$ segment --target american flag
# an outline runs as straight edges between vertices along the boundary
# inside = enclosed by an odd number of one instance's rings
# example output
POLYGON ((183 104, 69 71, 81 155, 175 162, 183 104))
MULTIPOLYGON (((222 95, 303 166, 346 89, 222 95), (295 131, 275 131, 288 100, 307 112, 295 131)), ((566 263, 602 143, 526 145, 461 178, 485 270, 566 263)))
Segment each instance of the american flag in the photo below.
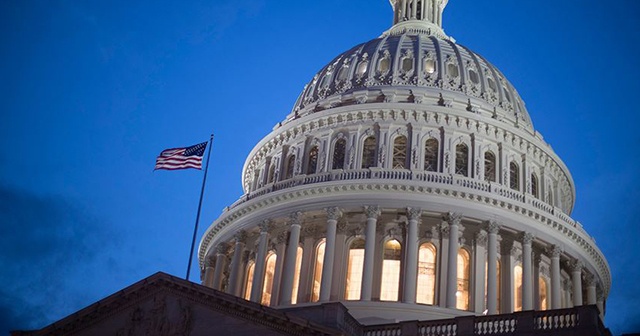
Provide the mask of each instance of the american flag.
POLYGON ((156 160, 155 170, 163 169, 166 170, 175 170, 192 168, 197 169, 202 169, 202 159, 208 142, 205 142, 191 146, 180 148, 173 148, 162 151, 156 160))

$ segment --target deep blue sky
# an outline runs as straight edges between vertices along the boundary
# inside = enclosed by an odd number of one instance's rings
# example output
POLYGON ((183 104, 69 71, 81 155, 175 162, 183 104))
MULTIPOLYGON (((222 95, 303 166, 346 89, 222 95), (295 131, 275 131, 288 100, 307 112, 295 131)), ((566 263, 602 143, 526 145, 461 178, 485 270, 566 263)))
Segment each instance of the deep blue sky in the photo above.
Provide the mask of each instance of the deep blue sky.
MULTIPOLYGON (((387 0, 302 0, 122 1, 6 0, 0 2, 0 196, 0 331, 44 326, 159 270, 184 277, 202 175, 200 171, 153 172, 155 156, 163 149, 206 141, 212 131, 216 134, 199 235, 230 204, 241 196, 240 173, 247 153, 290 109, 300 91, 315 72, 344 50, 375 37, 388 28, 393 17, 387 0)), ((610 262, 613 278, 606 323, 617 334, 640 330, 640 284, 640 260, 637 256, 640 216, 639 112, 640 0, 488 1, 451 0, 444 17, 445 31, 496 65, 513 83, 525 101, 537 128, 572 171, 578 195, 574 216, 593 235, 610 262)), ((191 278, 199 279, 195 266, 191 278)))

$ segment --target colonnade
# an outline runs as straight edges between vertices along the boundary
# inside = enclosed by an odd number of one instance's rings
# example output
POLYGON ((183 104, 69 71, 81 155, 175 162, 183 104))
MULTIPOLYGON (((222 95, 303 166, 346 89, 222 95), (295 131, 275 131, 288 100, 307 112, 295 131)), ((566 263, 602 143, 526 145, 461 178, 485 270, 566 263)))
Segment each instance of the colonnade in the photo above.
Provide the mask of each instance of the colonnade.
POLYGON ((219 243, 214 253, 207 258, 203 272, 203 283, 207 286, 258 302, 274 306, 286 306, 302 302, 317 301, 323 302, 345 300, 347 277, 347 265, 350 261, 350 243, 357 239, 364 239, 364 251, 360 284, 360 301, 379 301, 380 297, 384 245, 390 238, 402 243, 402 252, 397 301, 416 305, 420 262, 418 254, 421 244, 431 243, 437 252, 435 267, 433 302, 427 303, 445 308, 466 310, 487 314, 510 313, 516 310, 556 309, 595 303, 603 310, 603 296, 595 276, 586 271, 582 262, 569 256, 557 245, 550 245, 538 239, 531 232, 515 232, 509 226, 493 221, 479 222, 455 213, 444 213, 440 219, 417 208, 398 209, 384 214, 378 205, 367 205, 360 211, 346 211, 337 207, 325 208, 321 219, 316 215, 307 218, 303 212, 294 212, 285 220, 264 220, 249 235, 244 231, 236 232, 233 241, 219 243), (271 288, 265 288, 267 256, 276 253, 275 267, 269 272, 271 288), (469 256, 469 272, 459 270, 461 249, 469 256), (514 269, 517 265, 521 267, 521 284, 514 283, 514 269), (324 244, 324 255, 319 258, 317 246, 321 240, 324 244), (459 295, 467 295, 466 305, 460 305, 459 295), (318 269, 321 261, 321 274, 314 274, 318 269), (267 290, 271 300, 264 300, 267 290), (320 292, 314 299, 312 291, 320 292), (348 216, 349 221, 340 221, 348 216), (356 223, 358 218, 364 223, 356 223))

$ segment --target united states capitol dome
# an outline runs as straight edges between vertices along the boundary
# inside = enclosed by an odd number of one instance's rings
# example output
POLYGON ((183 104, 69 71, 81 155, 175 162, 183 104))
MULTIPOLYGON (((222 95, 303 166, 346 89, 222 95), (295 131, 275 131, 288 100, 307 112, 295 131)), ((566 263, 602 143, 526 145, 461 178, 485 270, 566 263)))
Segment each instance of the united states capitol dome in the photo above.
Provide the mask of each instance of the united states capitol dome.
POLYGON ((408 320, 441 319, 464 315, 501 314, 518 311, 568 308, 591 303, 603 311, 612 280, 607 260, 580 223, 570 217, 575 201, 575 187, 569 169, 535 129, 520 95, 501 72, 481 56, 454 41, 442 29, 442 14, 447 0, 391 0, 395 24, 378 38, 354 47, 331 60, 304 88, 290 113, 250 151, 242 171, 243 194, 210 225, 200 243, 199 256, 203 284, 252 301, 278 308, 316 305, 340 301, 361 324, 408 320))

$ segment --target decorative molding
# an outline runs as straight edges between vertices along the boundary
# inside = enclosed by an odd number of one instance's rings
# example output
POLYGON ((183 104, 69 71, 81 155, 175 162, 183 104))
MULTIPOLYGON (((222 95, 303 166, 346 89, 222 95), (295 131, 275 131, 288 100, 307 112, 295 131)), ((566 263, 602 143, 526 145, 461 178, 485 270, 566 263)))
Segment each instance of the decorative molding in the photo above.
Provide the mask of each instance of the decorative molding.
POLYGON ((410 220, 418 220, 421 218, 422 214, 422 209, 420 208, 407 207, 407 218, 410 220))
POLYGON ((381 215, 381 211, 379 206, 377 205, 368 205, 364 206, 364 211, 367 217, 367 219, 376 219, 381 215))
POLYGON ((343 214, 340 208, 338 207, 327 207, 329 208, 325 208, 325 209, 327 216, 327 220, 338 220, 342 215, 343 214))

